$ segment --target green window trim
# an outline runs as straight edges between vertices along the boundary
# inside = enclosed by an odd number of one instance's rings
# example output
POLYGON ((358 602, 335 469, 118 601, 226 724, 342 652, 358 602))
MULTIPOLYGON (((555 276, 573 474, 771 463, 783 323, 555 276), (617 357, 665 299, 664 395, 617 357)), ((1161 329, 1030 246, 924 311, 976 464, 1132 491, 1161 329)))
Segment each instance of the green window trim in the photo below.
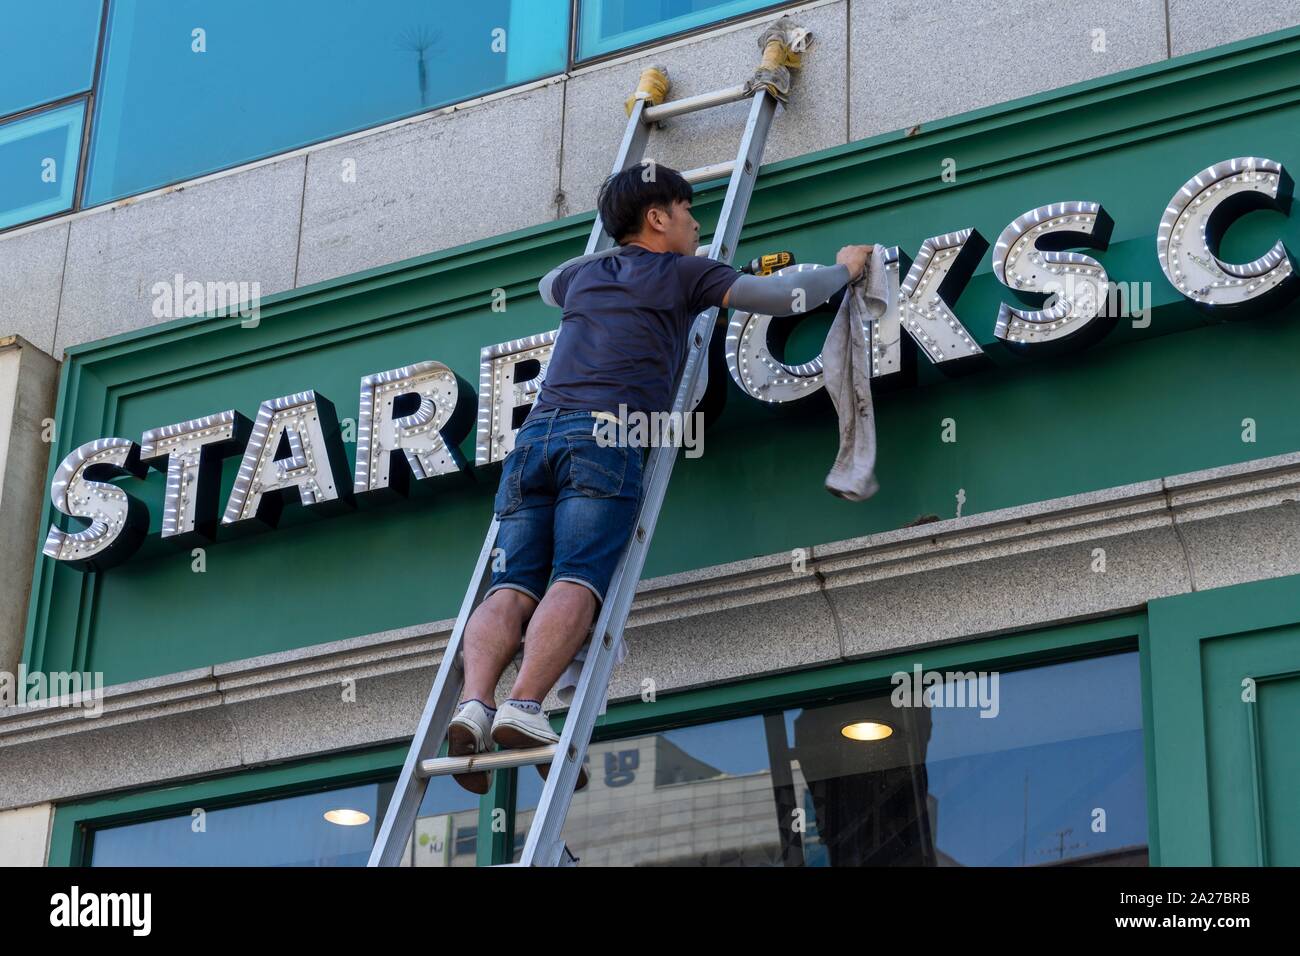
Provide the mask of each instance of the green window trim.
MULTIPOLYGON (((854 697, 886 687, 892 674, 919 664, 923 670, 1011 669, 1049 664, 1122 651, 1142 650, 1147 644, 1147 619, 1143 611, 1073 624, 1053 625, 1022 632, 905 650, 882 657, 757 678, 668 695, 653 703, 636 701, 609 706, 606 717, 598 722, 592 741, 603 741, 658 732, 688 725, 775 712, 791 707, 854 697)), ((1148 844, 1150 864, 1159 866, 1155 833, 1155 784, 1150 737, 1146 729, 1146 682, 1143 678, 1144 764, 1147 783, 1148 844)), ((509 852, 495 861, 502 864, 513 858, 513 841, 509 852)), ((513 802, 508 832, 514 838, 513 802)), ((563 721, 553 720, 558 733, 563 721)))
POLYGON ((50 866, 87 866, 91 831, 116 824, 165 817, 189 811, 199 802, 215 807, 258 802, 342 785, 380 781, 390 778, 395 769, 400 769, 407 748, 401 744, 381 748, 225 774, 209 779, 158 788, 150 788, 58 805, 55 812, 48 862, 50 866))
MULTIPOLYGON (((1143 647, 1144 724, 1149 749, 1148 775, 1159 774, 1164 799, 1152 801, 1151 820, 1161 819, 1166 866, 1271 866, 1264 824, 1270 818, 1261 793, 1260 707, 1267 687, 1300 678, 1300 575, 1290 575, 1168 597, 1150 602, 1148 616, 1152 638, 1143 647), (1260 698, 1253 703, 1237 702, 1243 674, 1256 682, 1260 698), (1225 719, 1224 700, 1232 702, 1225 719)), ((1273 814, 1275 827, 1280 817, 1294 818, 1289 812, 1273 814)))
MULTIPOLYGON (((762 677, 665 695, 655 702, 635 701, 613 704, 597 725, 593 740, 608 740, 727 718, 781 710, 785 707, 856 695, 884 684, 903 664, 937 670, 1030 666, 1147 647, 1147 614, 1141 612, 944 645, 907 650, 881 657, 762 677)), ((156 787, 56 805, 48 859, 49 866, 86 866, 93 829, 187 812, 200 801, 211 807, 250 803, 351 784, 391 780, 400 772, 408 747, 401 744, 232 773, 177 786, 156 787)), ((517 770, 496 773, 493 787, 480 801, 478 866, 508 862, 513 857, 514 811, 517 770), (492 829, 494 810, 503 810, 505 827, 492 829)), ((1146 670, 1142 682, 1150 860, 1157 866, 1154 767, 1147 724, 1146 670)), ((553 722, 558 731, 563 721, 557 717, 553 722)))

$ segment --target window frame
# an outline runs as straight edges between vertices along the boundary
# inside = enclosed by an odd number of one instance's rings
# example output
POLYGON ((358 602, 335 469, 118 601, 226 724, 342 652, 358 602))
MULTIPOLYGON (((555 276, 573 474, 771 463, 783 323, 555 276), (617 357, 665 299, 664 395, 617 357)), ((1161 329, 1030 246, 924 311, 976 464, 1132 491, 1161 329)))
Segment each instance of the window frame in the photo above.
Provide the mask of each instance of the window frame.
MULTIPOLYGON (((211 810, 249 805, 369 783, 391 783, 398 779, 410 745, 406 743, 343 753, 324 758, 305 758, 283 765, 228 773, 178 786, 155 785, 106 796, 55 805, 46 865, 84 867, 92 865, 94 831, 118 825, 140 823, 189 814, 196 805, 211 810)), ((490 859, 491 847, 491 810, 501 798, 497 791, 490 791, 480 799, 476 865, 483 865, 490 859), (483 821, 490 823, 485 833, 483 821)))
MULTIPOLYGON (((593 741, 606 741, 740 717, 780 713, 789 708, 852 699, 887 685, 890 674, 918 663, 928 670, 1010 669, 1058 663, 1110 653, 1138 650, 1141 675, 1149 857, 1152 866, 1159 865, 1153 745, 1150 726, 1148 621, 1144 611, 935 646, 903 649, 883 656, 734 681, 713 686, 665 694, 654 702, 631 701, 611 704, 593 733, 593 741)), ((410 745, 404 743, 225 774, 179 786, 165 784, 56 804, 47 862, 51 866, 89 866, 94 829, 188 813, 196 804, 211 809, 259 802, 355 784, 396 780, 410 745)), ((497 772, 491 790, 480 799, 477 866, 505 863, 513 859, 517 769, 497 772), (494 831, 491 824, 494 809, 505 810, 505 828, 494 831)))
POLYGON ((0 116, 0 124, 16 121, 37 113, 55 109, 80 101, 84 103, 85 111, 81 128, 76 181, 73 188, 71 208, 0 228, 0 238, 10 232, 69 216, 83 209, 82 198, 95 104, 103 58, 103 54, 110 0, 101 0, 98 34, 89 88, 21 111, 0 116))
MULTIPOLYGON (((1022 669, 1126 652, 1137 652, 1142 700, 1143 757, 1146 794, 1149 865, 1158 866, 1154 754, 1149 726, 1147 617, 1145 610, 1073 624, 1054 624, 1014 634, 968 639, 960 642, 907 649, 864 660, 754 678, 660 697, 657 701, 611 704, 593 733, 592 742, 615 740, 725 720, 782 713, 789 708, 845 702, 889 690, 891 674, 920 664, 923 670, 948 671, 1022 669)), ((513 857, 516 805, 512 799, 506 808, 508 816, 506 852, 493 858, 493 863, 509 863, 513 857)), ((497 772, 497 778, 508 777, 510 790, 516 789, 517 769, 497 772)), ((563 721, 552 721, 558 733, 563 721)))
POLYGON ((89 111, 91 107, 89 94, 83 91, 62 98, 58 100, 12 114, 0 118, 0 127, 18 124, 42 115, 56 112, 67 107, 80 105, 83 110, 78 133, 77 154, 77 174, 72 187, 71 204, 68 208, 33 218, 25 219, 8 226, 0 227, 0 234, 30 225, 68 215, 78 210, 87 131, 90 121, 89 111))

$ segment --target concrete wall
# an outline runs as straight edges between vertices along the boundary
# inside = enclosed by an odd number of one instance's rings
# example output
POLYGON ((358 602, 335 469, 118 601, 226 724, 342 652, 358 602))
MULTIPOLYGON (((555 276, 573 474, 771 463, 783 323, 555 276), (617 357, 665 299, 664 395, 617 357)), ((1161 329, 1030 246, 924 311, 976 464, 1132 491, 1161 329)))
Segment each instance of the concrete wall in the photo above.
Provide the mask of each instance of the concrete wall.
MULTIPOLYGON (((601 178, 608 173, 624 124, 623 101, 647 63, 668 65, 678 97, 742 81, 757 61, 757 39, 769 14, 514 90, 0 236, 0 335, 17 333, 59 358, 64 347, 155 324, 150 287, 177 274, 202 281, 258 282, 263 296, 589 210, 601 178)), ((1229 7, 1210 0, 954 0, 939 5, 883 4, 868 0, 820 0, 789 8, 816 36, 787 112, 778 118, 765 159, 776 160, 883 133, 1300 23, 1300 0, 1240 0, 1229 7)), ((731 157, 745 105, 736 105, 678 120, 651 142, 651 157, 685 168, 731 157)))
POLYGON ((58 364, 42 351, 18 336, 0 337, 0 671, 16 672, 21 655, 43 493, 55 407, 58 364))
POLYGON ((46 862, 53 815, 53 804, 46 803, 32 806, 0 811, 0 867, 35 866, 44 866, 46 862))
MULTIPOLYGON (((53 413, 56 364, 38 354, 154 324, 150 286, 180 273, 187 279, 258 282, 264 296, 589 210, 624 126, 622 102, 645 64, 666 64, 678 97, 739 82, 752 68, 767 15, 518 89, 0 236, 0 337, 0 371, 0 669, 17 669, 48 450, 38 424, 53 413)), ((617 673, 611 699, 634 696, 648 671, 666 691, 995 632, 1130 610, 1154 597, 1300 571, 1293 502, 1300 461, 1290 458, 1101 492, 968 520, 819 546, 813 560, 822 574, 789 580, 787 554, 642 583, 627 635, 638 662, 617 673), (915 593, 953 594, 938 618, 894 619, 886 629, 862 612, 885 591, 891 607, 916 607, 915 593), (1136 572, 1077 581, 1077 556, 1103 543, 1136 572), (1053 583, 991 601, 1009 555, 1053 583)), ((47 850, 51 801, 194 777, 405 737, 419 712, 450 622, 433 624, 115 687, 104 719, 89 723, 68 712, 0 712, 0 747, 9 761, 1 786, 0 865, 41 864, 47 850), (362 715, 339 720, 338 675, 363 676, 362 715)), ((789 107, 775 127, 765 159, 778 160, 1299 24, 1300 0, 1236 0, 1229 13, 1210 0, 948 0, 940 6, 884 5, 868 0, 821 0, 790 11, 817 36, 789 107)), ((652 142, 649 156, 684 168, 730 157, 745 106, 737 105, 675 122, 652 142)))

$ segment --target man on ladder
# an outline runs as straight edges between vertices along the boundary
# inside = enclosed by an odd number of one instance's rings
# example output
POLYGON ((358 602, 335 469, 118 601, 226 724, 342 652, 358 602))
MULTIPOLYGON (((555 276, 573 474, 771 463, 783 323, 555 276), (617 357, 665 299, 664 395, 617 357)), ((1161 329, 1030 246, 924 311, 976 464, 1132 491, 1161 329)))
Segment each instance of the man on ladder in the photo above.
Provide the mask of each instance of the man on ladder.
POLYGON ((695 408, 703 394, 708 343, 727 306, 777 316, 813 309, 865 270, 870 245, 843 248, 834 267, 760 276, 737 275, 731 267, 777 105, 785 102, 811 33, 783 16, 757 38, 763 61, 744 83, 668 102, 669 80, 663 67, 648 67, 626 103, 628 122, 584 255, 551 271, 539 285, 544 301, 565 311, 541 392, 504 465, 493 517, 370 856, 369 866, 396 866, 404 858, 430 778, 449 773, 475 793, 488 789, 491 770, 534 764, 546 779, 517 865, 566 866, 577 859, 563 842, 562 831, 573 789, 584 785, 583 759, 623 646, 622 633, 675 464, 681 419, 695 408), (678 173, 642 161, 650 129, 666 121, 744 100, 751 101, 735 159, 678 173), (668 436, 653 436, 649 451, 596 439, 602 420, 669 410, 668 436), (728 179, 707 258, 693 256, 699 228, 691 214, 692 183, 728 179), (540 705, 589 633, 592 637, 558 741, 540 705), (524 664, 507 701, 495 712, 495 685, 524 640, 524 664), (445 738, 451 755, 436 756, 445 738))
MULTIPOLYGON (((464 627, 464 687, 448 731, 448 756, 461 757, 490 751, 494 742, 504 749, 537 748, 559 742, 541 704, 585 641, 636 523, 642 492, 643 450, 598 439, 602 421, 627 424, 632 415, 648 420, 672 407, 674 386, 686 355, 686 342, 696 316, 713 306, 781 316, 815 308, 861 274, 873 250, 871 245, 846 246, 838 252, 835 267, 764 276, 742 274, 724 261, 695 255, 700 229, 691 212, 693 186, 674 170, 645 161, 610 176, 600 190, 598 209, 603 227, 618 245, 565 262, 544 277, 539 287, 544 302, 564 309, 562 325, 539 395, 504 462, 494 508, 500 527, 490 587, 464 627), (508 698, 497 708, 495 688, 523 641, 523 661, 508 698)), ((487 793, 492 770, 474 770, 452 775, 466 790, 487 793)), ((578 789, 586 785, 586 769, 579 769, 578 789)), ((551 765, 537 763, 544 777, 551 765)))

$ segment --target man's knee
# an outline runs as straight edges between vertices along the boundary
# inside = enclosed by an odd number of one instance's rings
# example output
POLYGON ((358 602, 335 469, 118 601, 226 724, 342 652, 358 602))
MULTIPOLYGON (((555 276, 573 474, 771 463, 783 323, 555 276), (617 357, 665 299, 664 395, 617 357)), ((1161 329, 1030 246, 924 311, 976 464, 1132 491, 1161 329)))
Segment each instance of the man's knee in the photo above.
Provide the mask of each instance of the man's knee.
POLYGON ((484 600, 484 604, 490 604, 497 610, 504 613, 519 616, 526 621, 531 615, 538 605, 538 601, 532 595, 511 587, 500 587, 484 600))
POLYGON ((546 594, 546 602, 551 605, 551 613, 557 612, 566 619, 576 624, 581 623, 589 627, 599 609, 599 601, 590 586, 570 580, 558 580, 551 583, 546 594))

